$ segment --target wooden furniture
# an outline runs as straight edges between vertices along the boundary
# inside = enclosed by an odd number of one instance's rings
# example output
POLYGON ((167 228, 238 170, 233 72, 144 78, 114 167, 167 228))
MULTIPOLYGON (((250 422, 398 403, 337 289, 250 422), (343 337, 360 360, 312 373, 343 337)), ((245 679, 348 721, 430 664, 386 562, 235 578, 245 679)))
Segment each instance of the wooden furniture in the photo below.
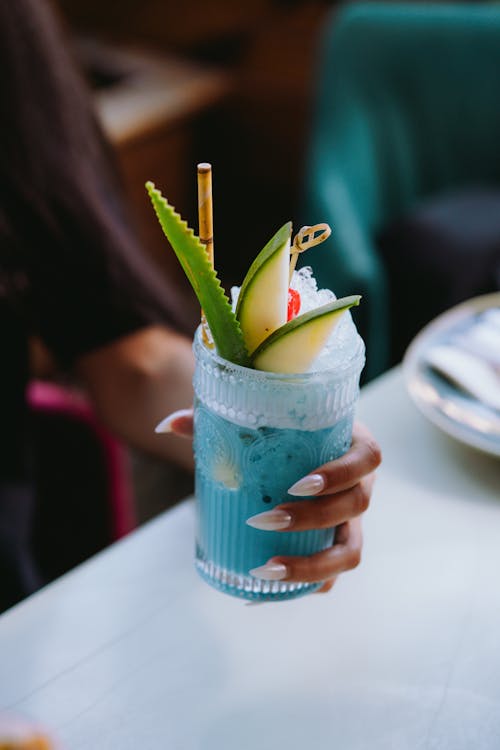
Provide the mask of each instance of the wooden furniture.
MULTIPOLYGON (((169 192, 196 222, 195 201, 176 196, 179 172, 181 184, 192 190, 193 162, 210 160, 214 166, 214 215, 218 264, 225 287, 240 282, 250 263, 271 235, 287 220, 293 220, 296 228, 313 222, 298 213, 304 167, 304 145, 309 125, 309 108, 315 74, 317 38, 327 12, 333 3, 328 0, 309 0, 297 3, 285 3, 274 0, 254 0, 250 3, 235 3, 231 0, 213 0, 208 11, 204 0, 185 0, 181 6, 168 0, 124 0, 119 4, 85 0, 55 0, 75 33, 108 40, 115 45, 133 45, 193 61, 198 73, 224 72, 231 78, 230 95, 221 95, 211 106, 203 106, 189 116, 177 130, 178 140, 168 138, 172 148, 156 137, 144 159, 161 167, 169 192), (186 144, 182 140, 186 124, 196 136, 186 144)), ((135 188, 139 175, 127 165, 125 171, 129 184, 135 188)), ((158 238, 157 228, 148 227, 145 238, 156 246, 158 238)), ((139 197, 142 226, 145 219, 143 195, 134 190, 133 198, 139 197)), ((162 249, 153 251, 155 256, 162 255, 162 249)), ((130 154, 136 164, 140 158, 130 154)))
POLYGON ((184 293, 186 307, 196 323, 198 313, 193 294, 174 254, 168 251, 168 244, 159 226, 144 188, 146 180, 153 180, 197 232, 196 195, 196 164, 205 153, 203 136, 204 122, 232 91, 232 78, 227 72, 172 56, 148 52, 131 47, 115 46, 92 40, 81 40, 78 46, 81 59, 94 88, 94 96, 98 114, 105 131, 114 147, 141 244, 162 273, 174 279, 176 284, 184 293))

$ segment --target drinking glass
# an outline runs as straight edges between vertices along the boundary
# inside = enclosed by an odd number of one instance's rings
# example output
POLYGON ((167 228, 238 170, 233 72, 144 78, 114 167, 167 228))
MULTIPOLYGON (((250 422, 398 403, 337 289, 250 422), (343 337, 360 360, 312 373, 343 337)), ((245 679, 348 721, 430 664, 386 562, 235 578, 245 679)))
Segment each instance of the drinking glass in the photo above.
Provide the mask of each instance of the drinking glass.
POLYGON ((276 600, 293 598, 318 589, 322 583, 264 581, 252 576, 248 571, 265 564, 272 556, 313 554, 331 546, 334 540, 334 528, 291 532, 264 531, 247 526, 246 519, 282 503, 303 500, 288 495, 287 490, 297 481, 321 465, 342 455, 350 447, 354 414, 359 392, 359 377, 364 364, 364 345, 351 320, 352 333, 330 368, 302 374, 283 374, 261 371, 239 366, 224 359, 204 344, 200 326, 195 336, 194 347, 196 366, 194 379, 195 399, 195 426, 196 564, 199 574, 212 586, 228 594, 251 600, 276 600))

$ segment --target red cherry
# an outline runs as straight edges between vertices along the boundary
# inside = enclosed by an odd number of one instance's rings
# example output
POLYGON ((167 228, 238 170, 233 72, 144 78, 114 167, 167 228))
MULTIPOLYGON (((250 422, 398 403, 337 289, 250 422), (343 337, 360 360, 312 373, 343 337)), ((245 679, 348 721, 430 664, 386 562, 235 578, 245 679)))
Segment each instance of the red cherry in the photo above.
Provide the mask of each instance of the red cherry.
POLYGON ((299 291, 289 288, 288 293, 287 321, 291 320, 297 316, 300 310, 301 302, 299 291))

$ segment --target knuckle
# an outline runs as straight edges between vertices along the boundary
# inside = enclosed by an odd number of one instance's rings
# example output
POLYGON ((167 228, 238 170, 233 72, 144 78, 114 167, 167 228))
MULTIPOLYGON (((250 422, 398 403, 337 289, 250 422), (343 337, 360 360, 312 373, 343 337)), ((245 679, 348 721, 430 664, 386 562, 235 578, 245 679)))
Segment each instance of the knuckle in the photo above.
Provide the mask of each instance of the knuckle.
POLYGON ((361 561, 361 548, 354 548, 349 550, 346 561, 346 569, 351 570, 355 569, 360 565, 361 561))
POLYGON ((360 515, 368 509, 370 501, 370 493, 368 488, 365 482, 361 482, 353 489, 354 497, 354 504, 355 516, 360 515))
POLYGON ((335 467, 335 474, 332 478, 339 487, 347 484, 352 481, 353 473, 353 461, 351 456, 348 452, 340 459, 335 467))
POLYGON ((370 465, 373 469, 377 468, 381 464, 382 460, 382 454, 381 449, 377 442, 374 438, 370 437, 366 443, 366 448, 368 452, 370 465))

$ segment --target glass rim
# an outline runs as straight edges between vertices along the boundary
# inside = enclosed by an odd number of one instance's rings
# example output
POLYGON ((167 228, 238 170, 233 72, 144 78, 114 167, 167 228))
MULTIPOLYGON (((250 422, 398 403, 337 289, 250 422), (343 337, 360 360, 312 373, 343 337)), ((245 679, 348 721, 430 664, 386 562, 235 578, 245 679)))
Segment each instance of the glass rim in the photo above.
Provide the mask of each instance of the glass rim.
POLYGON ((365 361, 365 345, 360 335, 356 331, 357 346, 353 354, 341 364, 333 367, 299 373, 280 373, 256 369, 234 363, 218 354, 215 348, 210 350, 203 342, 202 335, 202 325, 200 324, 196 329, 193 341, 194 352, 198 349, 211 359, 215 364, 226 369, 230 369, 246 377, 250 377, 259 380, 273 380, 291 382, 300 382, 316 380, 322 376, 330 378, 336 375, 343 377, 351 370, 357 369, 365 361))

